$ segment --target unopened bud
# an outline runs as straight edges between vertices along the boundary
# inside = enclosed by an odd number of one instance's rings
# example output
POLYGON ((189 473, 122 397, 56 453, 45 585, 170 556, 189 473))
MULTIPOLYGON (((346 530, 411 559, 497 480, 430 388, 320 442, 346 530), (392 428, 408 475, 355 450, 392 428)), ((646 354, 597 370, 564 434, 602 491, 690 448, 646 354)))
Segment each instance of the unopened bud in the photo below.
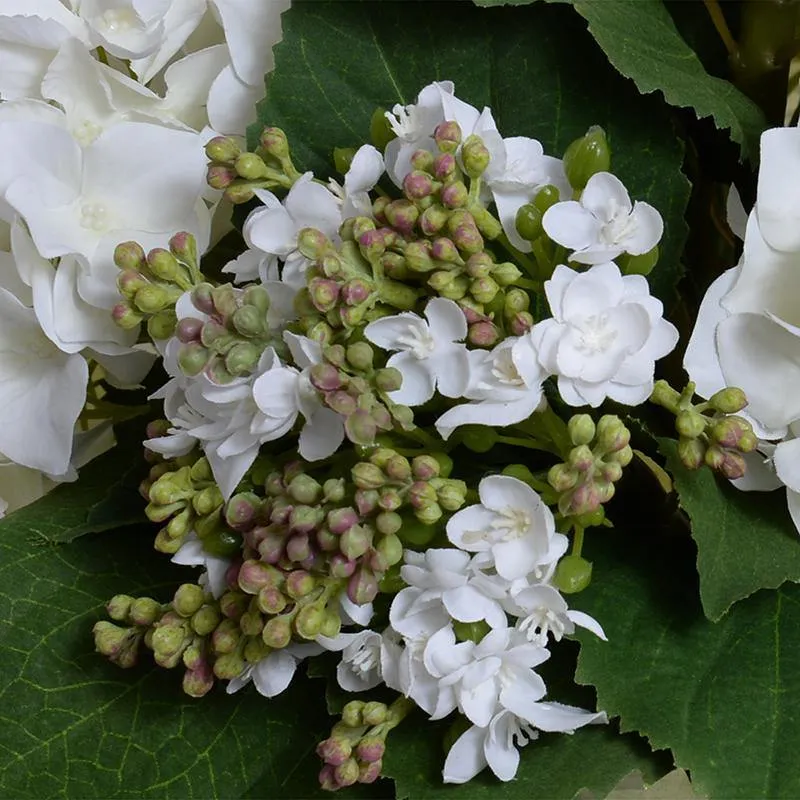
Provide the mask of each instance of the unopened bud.
MULTIPOLYGON (((356 444, 368 445, 373 442, 377 431, 377 425, 371 414, 363 409, 359 409, 350 414, 345 423, 345 432, 349 440, 356 444)), ((372 470, 366 469, 366 465, 357 464, 353 469, 353 480, 359 488, 376 488, 372 485, 373 481, 378 479, 377 474, 372 470)), ((379 480, 383 481, 382 475, 379 480)))
POLYGON ((117 245, 114 251, 113 257, 115 265, 122 270, 128 270, 139 272, 146 268, 146 258, 144 250, 140 244, 134 241, 128 241, 117 245))
POLYGON ((500 288, 497 282, 491 277, 484 277, 471 280, 469 291, 473 298, 480 303, 488 304, 492 302, 500 288))
POLYGON ((729 387, 715 393, 708 401, 712 408, 724 414, 736 414, 747 406, 747 398, 743 390, 735 387, 729 387))
POLYGON ((276 616, 267 621, 262 632, 262 639, 267 646, 276 649, 281 649, 287 646, 291 640, 292 631, 289 620, 283 616, 276 616))
POLYGON ((444 121, 438 125, 434 131, 434 139, 439 150, 444 153, 455 153, 462 139, 462 134, 461 129, 457 122, 453 121, 444 121))
POLYGON ((419 220, 419 226, 422 232, 427 236, 433 236, 443 229, 449 217, 449 212, 439 204, 433 204, 424 210, 419 220))
POLYGON ((374 356, 374 349, 366 342, 357 342, 348 346, 346 350, 347 361, 356 369, 365 371, 371 369, 374 356))
POLYGON ((443 205, 447 208, 452 209, 463 208, 467 203, 469 199, 469 193, 465 184, 461 181, 453 181, 442 188, 440 194, 440 198, 443 205))
POLYGON ((128 614, 128 618, 133 624, 141 626, 148 626, 152 624, 162 616, 162 609, 161 604, 150 598, 146 597, 142 597, 134 600, 130 607, 128 614))
POLYGON ((259 143, 262 149, 268 154, 279 160, 286 159, 289 155, 289 146, 288 139, 284 131, 277 127, 267 127, 262 132, 259 138, 259 143))
POLYGON ((131 596, 121 594, 113 596, 106 606, 106 610, 111 619, 118 621, 124 621, 128 616, 129 611, 134 600, 131 596))
POLYGON ((203 590, 199 585, 186 583, 180 586, 174 596, 172 603, 174 609, 181 617, 190 617, 199 610, 203 604, 204 598, 204 594, 203 590))
POLYGON ((598 126, 592 126, 584 136, 572 142, 567 148, 563 156, 564 167, 569 181, 573 188, 582 190, 593 175, 600 172, 608 172, 610 165, 610 150, 604 130, 598 126))
POLYGON ((417 169, 415 169, 407 174, 403 180, 403 190, 406 197, 410 200, 419 200, 428 197, 435 191, 436 185, 429 174, 417 169))
POLYGON ((684 438, 695 439, 699 437, 704 433, 709 421, 709 419, 700 413, 691 409, 680 410, 676 417, 675 424, 675 428, 679 435, 684 438))
POLYGON ((241 149, 237 143, 233 138, 225 136, 218 136, 213 138, 206 144, 205 149, 206 156, 213 162, 228 163, 232 164, 238 157, 241 153, 241 149))
POLYGON ((297 600, 310 594, 316 586, 316 580, 313 575, 303 570, 293 570, 286 576, 285 588, 286 592, 292 599, 297 600))
POLYGON ((597 423, 596 442, 596 446, 602 451, 606 453, 614 452, 622 449, 629 444, 630 438, 630 432, 618 417, 611 415, 603 415, 597 423))
POLYGON ((472 179, 480 177, 487 168, 490 162, 491 156, 489 151, 483 141, 479 136, 472 134, 466 138, 462 146, 461 156, 465 173, 472 179))
POLYGON ((221 617, 217 609, 211 605, 205 605, 195 612, 191 619, 190 623, 193 630, 200 636, 206 636, 213 632, 221 620, 221 617))
POLYGON ((308 640, 314 639, 319 635, 326 616, 324 609, 315 604, 303 606, 294 619, 294 628, 297 634, 302 638, 308 640))
POLYGON ((573 415, 568 422, 568 432, 571 440, 574 445, 587 445, 591 443, 595 435, 595 424, 591 417, 587 414, 573 415))
POLYGON ((592 564, 582 557, 570 554, 563 557, 559 562, 555 572, 554 581, 559 590, 565 594, 577 593, 586 588, 591 581, 592 569, 592 564))
POLYGON ((528 241, 533 241, 539 238, 543 234, 542 220, 543 212, 532 203, 528 203, 521 205, 516 214, 515 221, 515 228, 520 237, 528 241))
POLYGON ((350 600, 357 605, 361 605, 372 602, 378 594, 378 583, 372 571, 364 567, 360 567, 349 579, 347 589, 347 594, 350 600))

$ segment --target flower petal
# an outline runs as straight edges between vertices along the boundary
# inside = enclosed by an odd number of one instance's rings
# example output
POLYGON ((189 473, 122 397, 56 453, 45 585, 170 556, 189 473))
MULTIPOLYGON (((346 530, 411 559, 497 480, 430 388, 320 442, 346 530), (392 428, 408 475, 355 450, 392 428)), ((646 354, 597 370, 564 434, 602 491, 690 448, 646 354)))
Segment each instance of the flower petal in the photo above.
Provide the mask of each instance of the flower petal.
POLYGON ((344 427, 341 416, 332 410, 324 407, 319 407, 310 419, 306 421, 299 438, 298 450, 303 459, 310 461, 316 461, 326 458, 336 452, 344 439, 344 427))
POLYGON ((402 375, 402 384, 400 389, 389 393, 391 400, 395 403, 412 407, 422 405, 433 397, 435 390, 435 379, 429 370, 427 363, 418 359, 411 352, 402 352, 394 354, 387 362, 387 366, 398 369, 402 375))
POLYGON ((460 784, 468 782, 486 767, 488 762, 484 753, 484 745, 488 732, 486 728, 480 728, 473 725, 457 739, 449 751, 443 769, 443 779, 444 783, 460 784))

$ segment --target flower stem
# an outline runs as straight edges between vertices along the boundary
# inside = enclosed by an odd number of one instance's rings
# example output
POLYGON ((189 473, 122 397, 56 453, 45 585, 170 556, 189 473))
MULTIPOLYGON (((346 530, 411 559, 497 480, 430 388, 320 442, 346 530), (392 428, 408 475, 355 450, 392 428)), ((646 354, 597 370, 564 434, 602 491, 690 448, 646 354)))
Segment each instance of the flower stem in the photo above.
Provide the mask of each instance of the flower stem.
POLYGON ((536 264, 530 257, 523 253, 513 246, 505 233, 501 233, 496 240, 516 261, 519 265, 523 267, 530 277, 536 281, 539 277, 539 271, 536 264))
POLYGON ((580 556, 581 554, 583 543, 585 530, 583 526, 575 524, 574 529, 574 535, 572 549, 572 555, 576 556, 580 556))
POLYGON ((704 4, 713 24, 723 43, 727 51, 729 56, 734 56, 738 51, 738 45, 732 35, 726 21, 718 0, 704 0, 704 4))

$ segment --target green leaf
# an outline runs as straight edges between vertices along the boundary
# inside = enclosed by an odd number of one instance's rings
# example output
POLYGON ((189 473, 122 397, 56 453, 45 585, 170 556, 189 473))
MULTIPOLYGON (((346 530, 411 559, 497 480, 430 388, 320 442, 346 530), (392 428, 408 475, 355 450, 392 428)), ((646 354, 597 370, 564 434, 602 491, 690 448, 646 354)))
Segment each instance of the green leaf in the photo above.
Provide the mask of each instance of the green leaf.
MULTIPOLYGON (((608 57, 609 61, 620 73, 634 81, 639 91, 645 94, 660 90, 670 106, 691 107, 700 118, 710 116, 718 128, 729 130, 732 139, 741 146, 743 157, 757 159, 760 134, 768 125, 761 109, 728 81, 709 75, 697 55, 681 36, 662 0, 567 0, 588 23, 589 30, 608 57)), ((507 0, 474 0, 480 6, 504 5, 507 0)))
POLYGON ((230 697, 218 686, 204 699, 194 700, 182 694, 180 669, 169 671, 147 665, 124 671, 93 652, 91 625, 104 617, 104 603, 117 592, 168 598, 180 582, 194 573, 171 565, 166 557, 152 552, 150 530, 132 530, 84 537, 69 544, 33 547, 8 527, 0 529, 0 797, 35 799, 57 797, 91 798, 284 797, 323 797, 316 780, 320 764, 313 748, 331 727, 319 686, 298 675, 287 693, 268 701, 249 687, 230 697))
POLYGON ((136 489, 145 472, 145 466, 141 457, 145 423, 141 417, 115 427, 117 445, 106 453, 95 459, 80 470, 77 482, 62 484, 40 499, 0 520, 0 533, 39 543, 67 542, 89 533, 98 532, 146 521, 144 514, 144 501, 136 489))
POLYGON ((598 618, 608 637, 607 643, 580 632, 581 649, 576 680, 596 687, 599 707, 621 718, 621 729, 646 735, 654 748, 671 748, 677 765, 690 771, 695 789, 716 798, 795 798, 800 795, 800 772, 792 768, 800 742, 800 720, 794 701, 800 689, 800 587, 791 584, 776 591, 764 590, 734 606, 722 620, 713 624, 704 617, 698 601, 690 541, 682 536, 659 536, 653 523, 623 532, 604 531, 586 542, 594 563, 593 583, 581 596, 581 609, 598 618))
POLYGON ((686 234, 684 218, 690 185, 681 172, 683 151, 664 104, 654 97, 641 97, 630 83, 618 75, 570 9, 539 4, 514 8, 480 9, 466 3, 322 2, 296 2, 283 16, 283 40, 275 49, 275 70, 267 79, 267 99, 258 107, 258 123, 249 130, 252 144, 263 125, 278 125, 287 132, 298 167, 324 177, 332 173, 333 146, 356 147, 369 140, 369 121, 375 108, 413 102, 420 89, 433 80, 453 79, 458 96, 477 106, 491 105, 503 136, 526 135, 540 140, 548 154, 559 155, 594 123, 604 126, 610 138, 613 152, 612 167, 636 199, 645 199, 659 209, 666 222, 660 263, 650 278, 655 294, 668 300, 681 271, 680 258, 686 234))
POLYGON ((713 621, 719 620, 735 602, 752 594, 762 588, 777 588, 787 580, 800 582, 800 539, 787 511, 785 491, 763 492, 741 492, 723 480, 716 480, 710 470, 689 471, 680 463, 675 442, 669 439, 659 439, 659 449, 666 456, 668 469, 673 475, 681 506, 690 517, 692 534, 697 546, 697 568, 700 578, 700 595, 706 616, 713 621))

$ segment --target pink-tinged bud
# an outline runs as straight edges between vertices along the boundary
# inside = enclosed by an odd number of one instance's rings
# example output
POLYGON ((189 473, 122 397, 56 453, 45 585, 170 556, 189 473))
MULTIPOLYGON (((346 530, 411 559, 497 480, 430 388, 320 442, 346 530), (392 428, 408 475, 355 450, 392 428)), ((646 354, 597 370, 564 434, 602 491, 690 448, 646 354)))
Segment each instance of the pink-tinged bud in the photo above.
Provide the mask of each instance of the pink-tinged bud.
POLYGON ((231 203, 235 205, 246 203, 253 199, 255 195, 254 190, 248 185, 235 183, 225 188, 224 198, 231 203))
POLYGON ((444 153, 455 153, 462 139, 462 134, 461 129, 457 122, 453 121, 444 121, 437 126, 434 132, 434 139, 440 151, 444 153))
POLYGON ((179 231, 170 238, 168 245, 171 253, 177 258, 187 264, 193 266, 197 266, 197 245, 195 237, 191 233, 184 231, 179 231))
POLYGON ((483 304, 488 304, 492 302, 499 291, 499 287, 492 277, 488 276, 486 277, 473 279, 470 284, 470 292, 475 300, 483 304))
POLYGON ((385 753, 385 743, 382 737, 375 736, 365 736, 360 741, 356 747, 355 754, 358 759, 363 762, 372 763, 381 760, 385 753))
POLYGON ((373 549, 366 554, 361 560, 361 563, 365 565, 374 572, 376 576, 380 577, 388 570, 390 565, 384 554, 377 550, 373 549))
POLYGON ((443 205, 450 209, 456 209, 463 208, 467 203, 469 199, 469 193, 464 183, 460 181, 453 181, 442 188, 440 194, 440 198, 443 205))
POLYGON ((724 456, 718 469, 721 474, 726 478, 730 480, 735 480, 744 476, 746 472, 746 463, 742 455, 736 451, 724 450, 724 456))
POLYGON ((409 497, 412 507, 416 509, 421 509, 436 502, 437 498, 436 490, 429 483, 422 481, 416 481, 409 487, 409 497))
POLYGON ((261 499, 253 493, 245 492, 233 496, 226 504, 224 514, 226 523, 234 530, 241 531, 249 529, 254 522, 257 513, 261 504, 261 499))
POLYGON ((347 594, 350 600, 358 605, 362 605, 373 601, 377 595, 378 591, 378 583, 372 571, 362 566, 349 578, 347 589, 347 594))
POLYGON ((187 669, 183 677, 182 686, 184 692, 191 697, 196 698, 202 697, 210 691, 214 684, 214 675, 211 668, 206 661, 194 669, 187 669))
POLYGON ((334 767, 329 764, 325 764, 319 773, 318 780, 321 788, 325 791, 337 791, 340 787, 334 776, 334 767))
POLYGON ((270 566, 258 560, 248 559, 242 563, 239 569, 237 577, 237 585, 245 592, 252 595, 259 593, 260 589, 266 586, 272 585, 273 579, 270 566))
POLYGON ((322 278, 313 278, 310 282, 308 287, 310 300, 318 311, 325 313, 333 309, 336 305, 339 298, 340 286, 333 280, 322 278))
POLYGON ((360 764, 359 771, 358 783, 367 784, 373 783, 381 776, 382 770, 382 761, 379 760, 374 762, 368 762, 361 765, 360 764))
POLYGON ((384 211, 386 218, 390 225, 404 235, 411 235, 420 212, 415 205, 408 200, 404 199, 402 200, 396 200, 387 205, 384 211))
POLYGON ((262 639, 267 646, 276 649, 281 649, 287 646, 291 640, 291 626, 288 620, 284 617, 278 616, 267 621, 262 632, 262 639))
POLYGON ((115 323, 121 328, 125 330, 131 330, 139 325, 144 319, 143 315, 138 312, 126 303, 117 303, 112 309, 111 315, 115 323))
POLYGON ((286 608, 288 601, 285 595, 277 587, 271 586, 266 586, 259 590, 257 597, 257 604, 260 611, 265 614, 275 615, 280 613, 286 608))
MULTIPOLYGON (((298 505, 292 509, 288 522, 291 529, 296 532, 308 533, 316 529, 321 522, 323 517, 323 511, 317 507, 305 505, 298 505)), ((301 559, 305 557, 301 555, 301 559)))
POLYGON ((195 318, 184 318, 178 324, 176 328, 176 336, 182 343, 199 342, 203 326, 203 321, 195 318))
POLYGON ((312 367, 309 374, 310 380, 313 386, 323 392, 332 392, 341 388, 343 384, 342 376, 337 368, 331 364, 325 363, 320 363, 312 367))
POLYGON ((386 206, 392 202, 391 198, 384 196, 379 196, 373 201, 372 208, 372 212, 375 220, 382 224, 386 223, 385 210, 386 206))
POLYGON ((355 525, 342 534, 339 541, 339 548, 341 552, 346 558, 354 560, 360 558, 370 547, 372 543, 372 533, 371 529, 360 525, 355 525))
POLYGON ((356 306, 368 300, 372 294, 373 288, 364 278, 355 278, 346 282, 341 290, 341 296, 344 303, 349 306, 356 306))
POLYGON ((446 224, 449 217, 449 212, 439 204, 433 204, 424 210, 419 220, 419 226, 424 235, 429 236, 433 236, 440 232, 446 224))
POLYGON ((235 559, 226 570, 224 579, 226 587, 234 592, 238 587, 238 572, 241 565, 241 560, 235 559))
POLYGON ((559 508, 564 514, 575 515, 590 513, 598 509, 602 502, 598 491, 595 484, 591 483, 584 483, 579 486, 569 495, 564 496, 559 503, 559 508))
POLYGON ((358 524, 360 520, 359 516, 353 508, 349 507, 345 507, 332 510, 328 512, 326 520, 328 529, 333 533, 337 535, 341 535, 354 526, 358 524))
POLYGON ((144 287, 149 285, 148 281, 140 272, 129 269, 124 269, 118 274, 116 282, 117 287, 121 294, 129 299, 133 299, 137 292, 144 287))
POLYGON ((349 578, 355 572, 357 565, 357 561, 352 559, 347 558, 343 553, 336 553, 330 558, 329 565, 330 575, 335 578, 349 578))
POLYGON ((595 464, 595 457, 591 449, 586 445, 579 445, 574 447, 570 450, 566 461, 573 470, 584 473, 592 470, 595 464))
POLYGON ((375 421, 369 412, 363 409, 355 409, 357 410, 349 415, 345 423, 345 432, 349 440, 356 444, 368 445, 373 443, 377 431, 377 427, 375 421))
POLYGON ((257 549, 262 559, 269 564, 278 564, 284 554, 285 538, 276 532, 269 532, 260 542, 257 549))
POLYGON ((470 325, 467 339, 469 343, 477 347, 493 347, 498 341, 500 337, 498 329, 492 322, 486 321, 481 321, 470 325))
POLYGON ((386 249, 387 245, 386 229, 380 229, 378 230, 368 230, 362 232, 358 239, 359 246, 365 257, 370 258, 380 257, 386 249))
POLYGON ((557 492, 562 493, 570 490, 576 485, 578 478, 578 473, 565 464, 561 463, 552 466, 548 473, 548 482, 557 492))
POLYGON ((419 171, 428 172, 433 168, 434 162, 434 155, 430 151, 423 149, 418 149, 411 154, 410 161, 412 168, 419 171))
POLYGON ((751 424, 741 417, 733 416, 728 416, 714 422, 711 427, 710 434, 711 438, 723 448, 738 449, 739 443, 743 436, 747 434, 752 435, 753 432, 751 424))
POLYGON ((346 739, 332 736, 318 744, 316 750, 317 755, 322 758, 325 763, 335 767, 345 763, 350 758, 352 751, 352 746, 346 739))
POLYGON ((247 609, 250 599, 245 593, 236 590, 232 590, 223 594, 219 601, 220 610, 225 617, 234 620, 238 620, 247 609))
POLYGON ((366 515, 372 512, 378 507, 379 495, 377 491, 373 489, 358 489, 354 497, 357 510, 362 515, 366 515))
POLYGON ((324 399, 325 404, 334 411, 343 416, 347 417, 352 414, 357 410, 357 403, 356 398, 344 391, 335 391, 327 394, 324 399))
POLYGON ((293 509, 293 505, 288 499, 281 497, 274 500, 270 512, 270 522, 276 525, 283 525, 287 524, 291 515, 293 509))
POLYGON ((533 327, 534 323, 533 316, 528 312, 518 312, 510 319, 509 328, 513 335, 518 336, 523 336, 533 327))
POLYGON ((483 251, 470 256, 466 263, 466 272, 473 278, 485 278, 489 277, 494 267, 496 266, 489 254, 483 251))
POLYGON ((285 587, 286 593, 293 599, 297 600, 310 594, 316 588, 316 580, 313 575, 301 569, 291 571, 287 576, 285 587))
POLYGON ((267 127, 262 132, 259 138, 259 142, 262 149, 268 154, 279 160, 286 159, 289 155, 289 148, 288 139, 284 131, 277 127, 267 127))
POLYGON ((426 272, 432 270, 434 266, 431 256, 431 244, 426 240, 418 240, 408 244, 404 252, 405 265, 411 270, 415 272, 426 272))
POLYGON ((619 463, 613 462, 606 462, 608 463, 603 463, 599 471, 599 477, 604 481, 613 483, 621 479, 623 472, 622 467, 619 463))
POLYGON ((405 176, 403 180, 403 190, 406 197, 410 200, 419 200, 429 196, 433 193, 435 186, 433 181, 428 173, 418 170, 414 170, 405 176))
POLYGON ((308 557, 311 553, 308 532, 293 534, 286 543, 286 555, 292 561, 297 562, 302 561, 308 557))
POLYGON ((216 164, 212 164, 207 168, 206 180, 209 186, 214 189, 223 190, 229 188, 238 175, 233 167, 216 164))
POLYGON ((202 283, 195 286, 191 293, 191 301, 196 309, 208 315, 212 315, 216 313, 213 294, 213 285, 206 283, 202 283))
POLYGON ((464 212, 465 216, 461 216, 458 224, 453 225, 453 218, 457 216, 456 212, 450 219, 448 225, 448 229, 452 236, 453 241, 460 250, 467 253, 476 253, 484 249, 484 241, 477 227, 468 212, 464 212))
MULTIPOLYGON (((371 414, 376 425, 379 430, 388 431, 392 429, 393 425, 392 419, 393 419, 392 415, 383 405, 377 405, 372 409, 371 414)), ((396 411, 399 407, 395 407, 396 411)))
POLYGON ((395 511, 403 506, 403 499, 401 495, 396 489, 385 488, 380 491, 378 506, 385 511, 395 511))
POLYGON ((441 153, 434 159, 433 166, 433 173, 437 180, 446 181, 451 178, 455 174, 457 167, 455 156, 451 153, 441 153))
POLYGON ((307 227, 299 231, 297 240, 298 250, 307 258, 316 261, 323 257, 327 251, 331 249, 331 244, 327 236, 321 231, 315 228, 307 227))
POLYGON ((145 253, 141 245, 134 241, 129 241, 118 244, 114 251, 113 257, 115 265, 121 269, 139 272, 146 268, 146 258, 145 253))
POLYGON ((338 551, 338 535, 335 535, 325 528, 322 528, 315 532, 315 539, 317 547, 322 553, 328 553, 338 551))
POLYGON ((205 147, 205 154, 211 161, 225 163, 233 163, 241 153, 241 149, 235 139, 225 136, 217 136, 208 141, 205 147))
POLYGON ((444 237, 440 237, 433 242, 431 248, 431 255, 437 260, 449 263, 458 264, 462 264, 463 261, 454 243, 451 239, 444 237))

